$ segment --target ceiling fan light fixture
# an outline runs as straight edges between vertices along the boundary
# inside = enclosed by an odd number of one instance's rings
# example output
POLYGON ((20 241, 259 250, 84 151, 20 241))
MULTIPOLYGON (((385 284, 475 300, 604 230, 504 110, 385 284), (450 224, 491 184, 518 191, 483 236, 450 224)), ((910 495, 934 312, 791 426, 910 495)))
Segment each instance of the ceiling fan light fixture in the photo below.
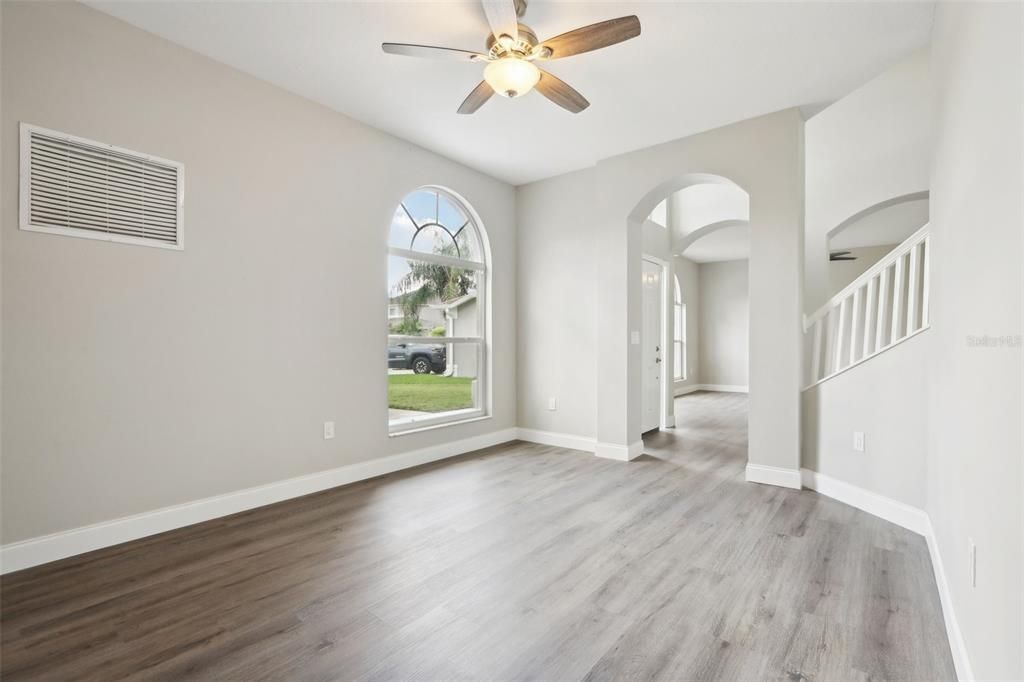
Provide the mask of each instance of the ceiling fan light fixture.
POLYGON ((484 71, 484 79, 496 93, 509 98, 513 98, 521 96, 533 89, 540 80, 541 72, 533 63, 517 57, 505 57, 488 64, 484 71))

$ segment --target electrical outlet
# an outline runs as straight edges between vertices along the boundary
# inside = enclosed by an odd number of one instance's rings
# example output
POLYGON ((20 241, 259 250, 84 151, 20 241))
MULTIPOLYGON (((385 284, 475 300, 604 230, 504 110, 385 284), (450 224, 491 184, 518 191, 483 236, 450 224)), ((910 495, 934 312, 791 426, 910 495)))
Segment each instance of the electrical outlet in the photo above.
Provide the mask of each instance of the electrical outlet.
POLYGON ((853 432, 853 450, 857 452, 865 452, 865 436, 863 432, 853 432))
POLYGON ((326 440, 333 439, 335 436, 335 423, 332 421, 324 422, 323 429, 323 438, 326 440))
POLYGON ((558 408, 558 404, 557 397, 549 397, 548 402, 547 409, 550 411, 556 411, 558 408))
POLYGON ((969 572, 971 587, 973 588, 977 588, 977 549, 973 539, 969 538, 968 542, 969 558, 969 572))

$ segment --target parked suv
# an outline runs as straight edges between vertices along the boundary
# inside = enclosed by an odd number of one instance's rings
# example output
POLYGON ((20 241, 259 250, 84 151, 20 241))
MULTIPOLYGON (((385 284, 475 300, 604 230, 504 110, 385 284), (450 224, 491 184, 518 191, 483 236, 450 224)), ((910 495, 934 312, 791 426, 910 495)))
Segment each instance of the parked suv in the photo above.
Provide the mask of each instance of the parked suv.
POLYGON ((414 344, 400 343, 395 345, 388 345, 388 369, 411 369, 416 374, 428 374, 432 372, 442 375, 446 369, 446 345, 424 344, 414 344))

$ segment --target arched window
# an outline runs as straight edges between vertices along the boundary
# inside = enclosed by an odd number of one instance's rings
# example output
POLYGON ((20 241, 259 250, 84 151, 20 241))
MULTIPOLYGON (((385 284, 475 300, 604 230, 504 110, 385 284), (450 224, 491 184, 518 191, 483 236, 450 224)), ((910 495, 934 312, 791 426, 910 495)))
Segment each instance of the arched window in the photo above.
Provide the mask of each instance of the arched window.
POLYGON ((679 278, 674 276, 674 306, 673 310, 674 328, 673 344, 674 356, 674 380, 683 381, 687 380, 686 357, 686 306, 682 299, 679 278))
POLYGON ((403 199, 392 217, 388 246, 388 378, 389 430, 395 433, 485 416, 485 290, 487 264, 480 229, 468 209, 455 197, 441 189, 429 187, 416 190, 403 199))

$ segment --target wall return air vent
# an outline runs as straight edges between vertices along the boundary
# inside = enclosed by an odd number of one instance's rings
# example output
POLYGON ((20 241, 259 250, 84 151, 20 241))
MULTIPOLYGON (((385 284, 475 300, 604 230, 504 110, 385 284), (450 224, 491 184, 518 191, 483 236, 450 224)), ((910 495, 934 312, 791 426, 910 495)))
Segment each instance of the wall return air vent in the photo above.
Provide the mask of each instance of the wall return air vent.
POLYGON ((20 149, 19 226, 23 230, 174 249, 183 249, 183 208, 184 166, 180 163, 22 123, 20 131, 20 149))

